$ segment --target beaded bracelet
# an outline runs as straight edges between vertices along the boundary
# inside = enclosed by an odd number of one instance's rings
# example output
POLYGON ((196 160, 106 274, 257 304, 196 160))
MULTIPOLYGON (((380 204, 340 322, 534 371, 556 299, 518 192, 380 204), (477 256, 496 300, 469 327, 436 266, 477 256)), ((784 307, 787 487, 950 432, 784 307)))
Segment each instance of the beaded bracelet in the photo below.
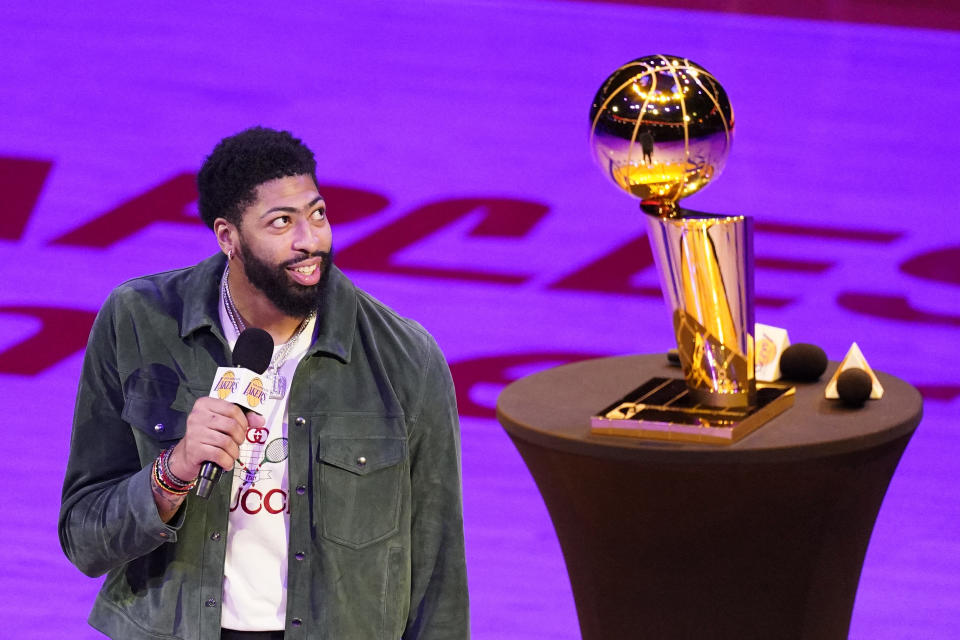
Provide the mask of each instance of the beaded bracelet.
POLYGON ((175 495, 180 496, 188 494, 196 484, 196 480, 189 482, 184 482, 169 471, 169 456, 172 448, 163 451, 155 460, 153 466, 154 477, 159 487, 166 492, 175 495))
POLYGON ((173 486, 180 488, 192 488, 196 483, 196 479, 189 481, 185 481, 181 479, 172 472, 169 462, 172 455, 173 447, 170 447, 161 452, 159 457, 161 462, 161 471, 166 481, 173 486))
POLYGON ((160 469, 160 460, 158 457, 154 462, 152 466, 154 480, 159 487, 165 492, 173 495, 180 496, 186 495, 190 490, 189 488, 181 490, 175 488, 166 483, 162 477, 160 469))

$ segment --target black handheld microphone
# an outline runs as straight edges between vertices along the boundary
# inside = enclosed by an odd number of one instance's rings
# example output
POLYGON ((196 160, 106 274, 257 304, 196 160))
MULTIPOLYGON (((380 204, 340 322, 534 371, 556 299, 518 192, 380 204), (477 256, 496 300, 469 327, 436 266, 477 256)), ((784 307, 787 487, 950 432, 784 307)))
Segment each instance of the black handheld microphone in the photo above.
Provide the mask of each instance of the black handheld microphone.
MULTIPOLYGON (((273 355, 274 343, 271 335, 263 329, 255 328, 248 328, 240 333, 233 349, 232 360, 233 367, 246 369, 261 375, 267 368, 273 355)), ((210 461, 202 463, 197 482, 196 489, 197 497, 207 499, 223 471, 221 467, 210 461)))

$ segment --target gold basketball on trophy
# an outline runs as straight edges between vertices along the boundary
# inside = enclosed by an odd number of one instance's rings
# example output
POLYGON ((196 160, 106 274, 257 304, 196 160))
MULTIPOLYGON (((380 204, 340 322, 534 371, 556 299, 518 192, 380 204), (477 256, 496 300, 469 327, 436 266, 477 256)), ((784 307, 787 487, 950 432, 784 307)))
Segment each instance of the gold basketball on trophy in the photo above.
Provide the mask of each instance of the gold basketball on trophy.
POLYGON ((614 183, 646 204, 657 206, 661 215, 675 215, 677 201, 700 190, 720 174, 730 153, 734 128, 734 114, 726 92, 714 76, 701 66, 685 58, 668 55, 653 55, 636 59, 621 66, 604 81, 594 98, 590 112, 590 142, 595 159, 614 183))

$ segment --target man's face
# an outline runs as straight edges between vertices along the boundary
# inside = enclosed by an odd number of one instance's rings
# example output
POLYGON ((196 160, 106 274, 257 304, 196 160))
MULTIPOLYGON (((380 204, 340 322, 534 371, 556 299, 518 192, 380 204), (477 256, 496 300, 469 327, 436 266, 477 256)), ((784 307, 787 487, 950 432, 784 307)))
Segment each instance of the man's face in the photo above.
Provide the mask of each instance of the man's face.
POLYGON ((325 204, 311 177, 302 175, 276 179, 260 185, 257 190, 257 200, 243 212, 241 226, 238 230, 238 255, 246 277, 275 307, 288 316, 303 317, 319 305, 332 261, 332 236, 325 212, 325 204))

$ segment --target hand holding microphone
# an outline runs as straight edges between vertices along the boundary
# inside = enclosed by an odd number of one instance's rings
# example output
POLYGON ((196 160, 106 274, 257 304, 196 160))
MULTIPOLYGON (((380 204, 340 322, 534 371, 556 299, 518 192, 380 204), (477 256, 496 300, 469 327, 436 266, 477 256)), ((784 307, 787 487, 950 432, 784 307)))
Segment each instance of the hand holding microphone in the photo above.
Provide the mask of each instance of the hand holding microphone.
POLYGON ((173 473, 182 478, 198 477, 196 489, 198 497, 207 499, 224 469, 232 469, 237 459, 248 428, 263 426, 266 420, 258 413, 266 396, 259 376, 267 369, 273 352, 273 338, 263 329, 249 328, 240 333, 233 351, 233 368, 219 368, 210 396, 198 399, 188 417, 186 434, 174 451, 169 463, 173 473))

